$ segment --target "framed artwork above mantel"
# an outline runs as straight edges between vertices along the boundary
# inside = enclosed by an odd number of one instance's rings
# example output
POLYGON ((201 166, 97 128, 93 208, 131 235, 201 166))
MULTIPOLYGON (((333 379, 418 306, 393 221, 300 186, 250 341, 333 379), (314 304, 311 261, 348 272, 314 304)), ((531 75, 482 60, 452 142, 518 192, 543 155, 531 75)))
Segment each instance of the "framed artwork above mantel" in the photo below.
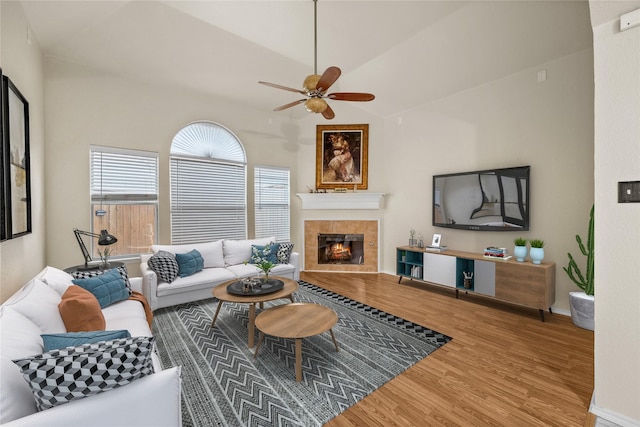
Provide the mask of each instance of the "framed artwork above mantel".
POLYGON ((352 125, 317 125, 316 138, 316 189, 341 189, 364 190, 368 189, 368 124, 356 124, 352 125))

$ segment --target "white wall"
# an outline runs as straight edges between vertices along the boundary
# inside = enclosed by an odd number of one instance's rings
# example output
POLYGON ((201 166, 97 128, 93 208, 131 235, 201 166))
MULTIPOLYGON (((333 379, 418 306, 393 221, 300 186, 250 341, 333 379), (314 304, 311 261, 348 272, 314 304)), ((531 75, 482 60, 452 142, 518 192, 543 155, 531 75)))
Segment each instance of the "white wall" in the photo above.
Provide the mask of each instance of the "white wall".
POLYGON ((593 94, 592 53, 590 49, 482 85, 392 117, 385 121, 385 146, 384 157, 387 165, 384 191, 390 193, 386 198, 386 226, 383 238, 385 247, 384 266, 386 271, 392 273, 395 267, 394 246, 407 244, 410 228, 415 228, 430 243, 433 232, 443 234, 443 244, 455 249, 478 252, 487 246, 513 247, 514 237, 545 240, 545 260, 556 262, 556 309, 568 313, 568 293, 578 289, 566 276, 561 267, 567 264, 567 252, 579 253, 574 235, 586 233, 590 208, 593 202, 593 94), (530 200, 530 230, 525 232, 482 232, 432 227, 432 175, 525 165, 531 165, 530 200), (547 70, 547 80, 539 83, 537 77, 540 70, 547 70))
POLYGON ((19 2, 0 2, 1 26, 2 31, 0 64, 4 75, 8 76, 24 96, 29 103, 30 133, 31 196, 32 206, 32 233, 18 238, 5 241, 0 244, 0 300, 3 301, 45 266, 45 201, 44 182, 45 178, 44 147, 43 57, 35 39, 29 36, 29 27, 19 2))
MULTIPOLYGON (((640 181, 640 26, 620 32, 618 19, 603 19, 607 5, 591 1, 594 39, 595 99, 595 243, 596 250, 595 267, 595 391, 591 412, 624 426, 640 425, 640 253, 638 246, 640 238, 640 203, 617 204, 617 181, 640 181)), ((624 13, 640 8, 640 1, 628 2, 612 2, 622 5, 624 13)))
MULTIPOLYGON (((253 237, 253 165, 260 164, 290 166, 293 178, 297 173, 296 159, 298 146, 295 140, 287 140, 281 135, 286 127, 285 116, 277 116, 258 112, 221 99, 216 99, 192 92, 166 89, 119 77, 96 70, 47 58, 46 62, 47 158, 48 165, 46 189, 49 200, 47 216, 47 261, 50 265, 62 268, 81 263, 82 257, 72 232, 74 227, 90 231, 91 218, 88 182, 89 144, 153 151, 159 152, 160 172, 160 208, 159 243, 170 243, 169 182, 169 152, 172 139, 181 128, 196 120, 211 120, 224 125, 237 135, 245 147, 248 159, 248 172, 249 235, 253 237)), ((129 263, 129 270, 136 275, 138 262, 129 263)))

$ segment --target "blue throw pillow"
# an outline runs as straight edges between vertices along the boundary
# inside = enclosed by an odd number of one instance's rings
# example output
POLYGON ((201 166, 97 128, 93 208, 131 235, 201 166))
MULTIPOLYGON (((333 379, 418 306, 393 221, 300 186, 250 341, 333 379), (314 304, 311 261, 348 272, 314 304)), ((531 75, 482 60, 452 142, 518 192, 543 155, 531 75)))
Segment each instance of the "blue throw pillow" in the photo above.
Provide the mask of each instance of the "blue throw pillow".
POLYGON ((105 273, 91 278, 83 279, 72 279, 73 283, 91 292, 97 299, 102 309, 112 304, 129 298, 129 292, 122 277, 117 269, 112 269, 105 273))
POLYGON ((257 264, 263 261, 268 261, 274 264, 278 263, 277 255, 279 244, 275 243, 270 243, 264 246, 252 245, 251 248, 251 258, 249 263, 253 264, 257 264))
POLYGON ((203 269, 204 263, 202 255, 195 249, 185 254, 176 254, 176 260, 178 264, 179 270, 178 276, 182 277, 186 277, 191 275, 203 269))
POLYGON ((81 345, 122 338, 130 338, 130 333, 126 330, 114 330, 110 331, 73 332, 66 333, 52 334, 43 334, 41 335, 44 345, 44 352, 48 352, 52 350, 60 349, 68 347, 76 347, 81 345))

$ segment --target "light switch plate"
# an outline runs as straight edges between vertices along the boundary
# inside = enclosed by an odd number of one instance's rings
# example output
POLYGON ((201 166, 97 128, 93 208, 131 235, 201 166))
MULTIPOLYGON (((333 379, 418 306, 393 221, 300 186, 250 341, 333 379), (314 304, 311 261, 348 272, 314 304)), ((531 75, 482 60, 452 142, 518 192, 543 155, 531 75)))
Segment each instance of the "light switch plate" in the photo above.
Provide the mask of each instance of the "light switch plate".
POLYGON ((629 181, 625 182, 618 182, 618 203, 636 203, 640 202, 640 181, 629 181))

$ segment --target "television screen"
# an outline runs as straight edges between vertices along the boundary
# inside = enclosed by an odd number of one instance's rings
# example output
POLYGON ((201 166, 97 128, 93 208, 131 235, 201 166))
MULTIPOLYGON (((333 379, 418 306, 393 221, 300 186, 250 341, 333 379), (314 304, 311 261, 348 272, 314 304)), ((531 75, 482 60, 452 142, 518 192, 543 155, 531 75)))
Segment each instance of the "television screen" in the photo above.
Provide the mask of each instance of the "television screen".
POLYGON ((433 176, 433 209, 432 222, 433 226, 483 231, 524 231, 529 229, 529 184, 530 166, 518 167, 436 175, 433 176))

